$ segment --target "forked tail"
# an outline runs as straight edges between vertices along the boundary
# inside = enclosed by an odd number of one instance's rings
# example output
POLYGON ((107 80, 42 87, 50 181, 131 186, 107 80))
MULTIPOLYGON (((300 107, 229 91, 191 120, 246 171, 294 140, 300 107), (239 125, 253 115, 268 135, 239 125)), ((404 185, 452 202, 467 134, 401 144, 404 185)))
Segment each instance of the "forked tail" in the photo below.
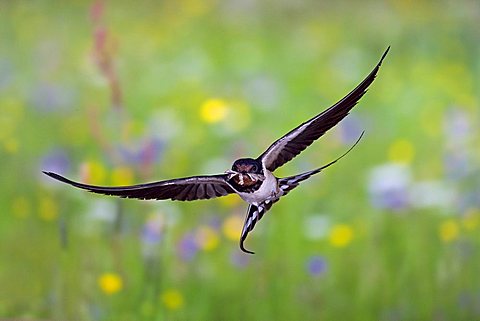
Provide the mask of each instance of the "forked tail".
POLYGON ((319 168, 300 174, 292 176, 279 179, 279 184, 280 188, 284 191, 284 195, 299 185, 299 183, 320 172, 324 169, 334 164, 341 159, 347 155, 360 141, 364 134, 363 130, 356 142, 343 154, 334 160, 323 166, 319 168))

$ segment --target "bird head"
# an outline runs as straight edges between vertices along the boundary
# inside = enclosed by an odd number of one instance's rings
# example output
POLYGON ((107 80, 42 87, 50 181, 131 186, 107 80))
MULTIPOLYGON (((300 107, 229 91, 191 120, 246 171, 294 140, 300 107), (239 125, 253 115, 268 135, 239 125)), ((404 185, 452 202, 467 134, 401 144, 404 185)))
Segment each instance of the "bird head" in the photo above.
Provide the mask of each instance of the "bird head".
POLYGON ((242 158, 244 159, 239 159, 234 162, 232 166, 232 171, 243 174, 263 174, 262 163, 254 159, 248 158, 242 158))

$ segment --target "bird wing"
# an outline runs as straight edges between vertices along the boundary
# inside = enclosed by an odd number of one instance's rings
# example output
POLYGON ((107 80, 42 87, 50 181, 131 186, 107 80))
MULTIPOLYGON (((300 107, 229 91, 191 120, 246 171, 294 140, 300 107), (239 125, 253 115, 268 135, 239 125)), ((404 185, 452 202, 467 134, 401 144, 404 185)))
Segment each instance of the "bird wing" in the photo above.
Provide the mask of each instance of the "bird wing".
POLYGON ((382 56, 379 62, 366 78, 354 89, 342 99, 332 106, 316 116, 298 126, 276 141, 261 155, 258 158, 268 170, 273 171, 292 159, 299 154, 327 131, 333 127, 347 115, 365 93, 370 85, 374 80, 381 65, 390 48, 389 46, 382 56))
MULTIPOLYGON (((259 204, 258 206, 250 205, 248 209, 247 214, 242 231, 240 241, 240 249, 245 252, 251 254, 255 253, 246 249, 243 244, 250 231, 252 231, 256 224, 272 206, 273 204, 277 202, 280 198, 272 200, 267 200, 259 204)), ((345 152, 343 154, 332 161, 321 167, 307 172, 296 175, 278 179, 278 186, 283 192, 282 197, 286 195, 303 181, 320 172, 324 169, 334 164, 349 153, 359 142, 363 136, 364 132, 362 132, 356 142, 345 152)))
POLYGON ((170 200, 188 201, 215 198, 236 192, 234 190, 226 180, 227 175, 196 176, 155 182, 130 186, 108 187, 89 185, 72 181, 55 173, 49 172, 43 172, 47 175, 55 179, 81 189, 100 194, 118 196, 122 198, 134 198, 146 200, 156 199, 161 200, 172 199, 170 200))

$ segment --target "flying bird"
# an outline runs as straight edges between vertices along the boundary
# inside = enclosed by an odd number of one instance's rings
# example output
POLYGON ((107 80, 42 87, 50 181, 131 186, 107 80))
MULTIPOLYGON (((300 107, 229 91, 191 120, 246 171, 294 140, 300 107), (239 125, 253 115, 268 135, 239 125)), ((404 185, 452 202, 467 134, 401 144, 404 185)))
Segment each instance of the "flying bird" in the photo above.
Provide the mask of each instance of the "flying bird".
POLYGON ((216 198, 230 194, 237 194, 249 204, 245 220, 240 237, 240 249, 247 253, 255 253, 244 248, 244 242, 249 232, 253 230, 256 224, 272 206, 276 202, 295 188, 303 181, 332 165, 351 151, 361 139, 363 132, 353 146, 345 153, 333 161, 319 168, 296 175, 282 178, 277 177, 272 173, 278 168, 294 158, 345 117, 366 92, 368 88, 374 80, 381 65, 390 48, 388 47, 375 67, 362 82, 342 99, 329 108, 293 129, 272 144, 258 158, 243 158, 235 160, 231 168, 222 174, 181 178, 129 186, 108 187, 89 185, 73 181, 55 173, 43 171, 45 174, 55 179, 81 189, 100 194, 117 196, 123 198, 133 198, 145 200, 168 200, 189 201, 216 198))

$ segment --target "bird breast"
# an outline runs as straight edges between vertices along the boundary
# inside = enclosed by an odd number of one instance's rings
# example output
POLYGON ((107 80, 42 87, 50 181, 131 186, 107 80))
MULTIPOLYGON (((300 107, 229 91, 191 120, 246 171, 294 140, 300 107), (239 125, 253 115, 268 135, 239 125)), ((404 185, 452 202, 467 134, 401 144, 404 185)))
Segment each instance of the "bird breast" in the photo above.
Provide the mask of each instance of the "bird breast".
POLYGON ((244 174, 238 173, 231 178, 236 185, 244 187, 250 187, 255 185, 260 182, 262 182, 265 178, 264 176, 257 174, 244 174))
POLYGON ((258 204, 264 201, 269 199, 271 200, 277 198, 281 195, 281 190, 279 190, 277 180, 273 174, 268 171, 264 171, 265 173, 264 179, 256 184, 255 187, 237 189, 241 198, 250 204, 258 204))

